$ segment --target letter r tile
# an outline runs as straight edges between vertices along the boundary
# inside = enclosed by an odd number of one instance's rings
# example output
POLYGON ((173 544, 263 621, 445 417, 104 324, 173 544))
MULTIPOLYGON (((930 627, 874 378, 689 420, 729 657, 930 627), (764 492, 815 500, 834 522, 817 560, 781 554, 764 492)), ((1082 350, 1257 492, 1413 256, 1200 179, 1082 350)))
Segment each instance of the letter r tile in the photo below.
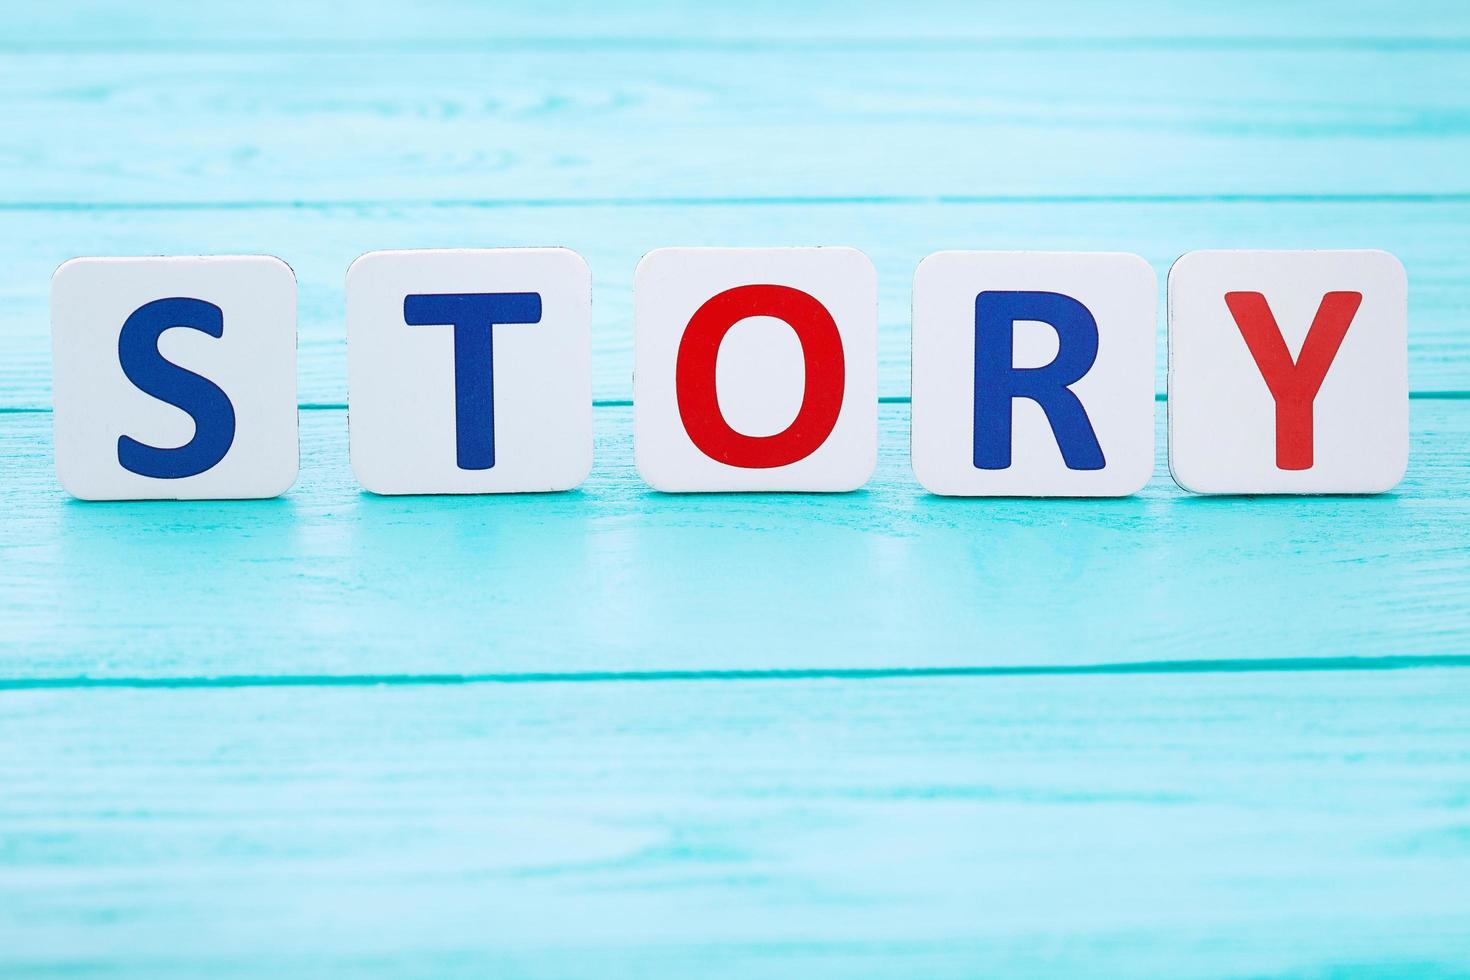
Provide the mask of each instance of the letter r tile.
POLYGON ((1157 278, 1145 259, 1131 254, 949 251, 928 256, 914 273, 911 461, 918 481, 933 493, 958 496, 1122 496, 1136 492, 1150 480, 1154 466, 1154 410, 1157 278))
POLYGON ((1195 251, 1175 262, 1168 279, 1169 408, 1169 465, 1175 481, 1187 491, 1218 494, 1379 493, 1393 488, 1403 478, 1408 456, 1407 283, 1403 265, 1386 251, 1195 251))

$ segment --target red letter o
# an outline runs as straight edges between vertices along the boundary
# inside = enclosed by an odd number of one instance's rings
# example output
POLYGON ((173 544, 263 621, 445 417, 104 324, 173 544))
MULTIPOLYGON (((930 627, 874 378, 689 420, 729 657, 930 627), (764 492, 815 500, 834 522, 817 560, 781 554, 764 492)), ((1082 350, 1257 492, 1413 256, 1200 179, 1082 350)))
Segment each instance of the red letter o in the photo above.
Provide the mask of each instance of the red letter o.
POLYGON ((831 314, 816 298, 798 289, 780 285, 754 284, 731 288, 709 299, 693 315, 681 339, 676 362, 676 395, 681 418, 691 440, 706 456, 728 465, 755 469, 785 466, 805 458, 821 446, 833 430, 841 410, 845 381, 845 366, 841 337, 831 314), (742 319, 767 315, 785 321, 796 333, 803 351, 805 378, 804 397, 796 417, 784 431, 768 436, 749 436, 731 429, 719 409, 715 368, 720 347, 728 331, 742 319))

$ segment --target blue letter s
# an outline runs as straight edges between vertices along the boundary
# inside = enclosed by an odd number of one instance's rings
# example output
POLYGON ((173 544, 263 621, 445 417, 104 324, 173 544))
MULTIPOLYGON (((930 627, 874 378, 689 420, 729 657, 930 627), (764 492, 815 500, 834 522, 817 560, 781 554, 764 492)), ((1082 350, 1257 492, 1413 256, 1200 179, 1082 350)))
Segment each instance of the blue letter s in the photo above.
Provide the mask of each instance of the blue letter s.
POLYGON ((153 301, 135 310, 124 323, 118 342, 119 361, 125 376, 139 389, 190 414, 196 424, 194 437, 182 447, 161 449, 144 444, 124 435, 119 438, 117 447, 119 463, 129 471, 147 477, 163 479, 185 478, 203 473, 221 461, 233 444, 236 422, 232 403, 220 388, 207 379, 165 360, 158 349, 159 337, 173 327, 193 328, 218 339, 223 335, 223 313, 216 305, 195 298, 170 298, 153 301))

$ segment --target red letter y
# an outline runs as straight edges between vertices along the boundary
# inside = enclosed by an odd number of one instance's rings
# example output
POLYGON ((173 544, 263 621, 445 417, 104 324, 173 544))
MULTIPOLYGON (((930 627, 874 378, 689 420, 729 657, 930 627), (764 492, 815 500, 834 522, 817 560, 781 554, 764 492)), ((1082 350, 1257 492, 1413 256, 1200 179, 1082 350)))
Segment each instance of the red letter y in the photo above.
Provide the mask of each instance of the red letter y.
POLYGON ((1276 466, 1282 470, 1306 470, 1313 466, 1313 402, 1361 303, 1362 293, 1336 291, 1325 293, 1297 359, 1293 361, 1264 295, 1258 292, 1229 292, 1224 299, 1276 403, 1276 466))

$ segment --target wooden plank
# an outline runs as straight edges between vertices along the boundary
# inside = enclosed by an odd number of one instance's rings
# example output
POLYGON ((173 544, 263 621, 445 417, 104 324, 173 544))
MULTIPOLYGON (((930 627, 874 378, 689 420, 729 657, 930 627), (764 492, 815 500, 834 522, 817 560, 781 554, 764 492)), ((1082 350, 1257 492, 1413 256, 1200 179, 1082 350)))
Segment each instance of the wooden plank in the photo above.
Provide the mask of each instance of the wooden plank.
POLYGON ((580 42, 473 47, 357 48, 314 43, 283 49, 14 50, 0 68, 5 127, 0 149, 0 199, 9 204, 143 202, 712 199, 972 195, 1466 194, 1470 61, 1456 44, 1251 45, 1079 44, 1057 50, 1031 45, 672 45, 659 42, 588 47, 580 42))
MULTIPOLYGON (((366 249, 390 247, 566 245, 584 253, 594 272, 594 396, 601 400, 631 398, 632 272, 641 254, 663 245, 849 244, 864 248, 876 264, 880 281, 880 393, 887 397, 908 396, 910 286, 913 271, 922 256, 944 248, 1132 250, 1152 261, 1162 284, 1170 264, 1181 252, 1198 247, 1379 247, 1396 252, 1410 270, 1410 382, 1415 391, 1470 390, 1470 343, 1462 315, 1470 305, 1470 276, 1462 254, 1470 203, 1290 202, 908 204, 642 206, 244 209, 77 211, 9 214, 0 248, 0 408, 40 408, 50 404, 49 277, 56 265, 76 255, 261 252, 280 254, 294 266, 300 281, 300 396, 305 404, 345 404, 346 376, 342 286, 349 263, 366 249)), ((1163 391, 1164 333, 1159 322, 1159 390, 1163 391)))
POLYGON ((1413 460, 1403 488, 1385 497, 1233 500, 1187 497, 1160 475, 1140 497, 1108 501, 965 500, 929 497, 914 482, 907 463, 907 405, 883 406, 879 473, 857 494, 665 496, 646 489, 632 465, 630 408, 597 411, 598 461, 585 488, 568 494, 473 498, 379 498, 360 493, 349 471, 344 412, 303 412, 303 479, 289 496, 264 502, 88 505, 67 500, 54 481, 47 414, 0 414, 0 637, 0 678, 273 676, 1043 666, 1166 661, 1464 655, 1470 638, 1470 519, 1469 401, 1415 401, 1413 460))
POLYGON ((438 0, 409 7, 384 0, 357 2, 349 18, 331 5, 262 0, 246 8, 172 0, 126 5, 99 0, 17 8, 7 46, 22 48, 52 45, 126 47, 196 45, 375 43, 393 45, 489 44, 540 39, 752 42, 767 46, 832 39, 873 42, 1019 41, 1065 39, 1220 44, 1269 41, 1321 44, 1392 41, 1454 43, 1469 36, 1465 6, 1452 0, 1424 0, 1396 5, 1368 0, 1299 0, 1287 6, 1267 0, 1242 0, 1226 5, 1181 5, 1163 0, 1130 0, 1125 9, 1081 0, 1053 0, 1045 5, 1012 3, 1007 0, 927 0, 919 5, 850 4, 827 0, 798 4, 761 0, 690 5, 671 0, 648 0, 613 5, 593 0, 567 0, 551 5, 520 0, 488 6, 468 0, 438 0))
POLYGON ((1464 801, 1470 790, 1470 670, 1398 672, 771 682, 543 684, 227 690, 10 692, 0 702, 0 755, 0 958, 7 976, 749 976, 1457 976, 1470 958, 1470 896, 1464 801))

